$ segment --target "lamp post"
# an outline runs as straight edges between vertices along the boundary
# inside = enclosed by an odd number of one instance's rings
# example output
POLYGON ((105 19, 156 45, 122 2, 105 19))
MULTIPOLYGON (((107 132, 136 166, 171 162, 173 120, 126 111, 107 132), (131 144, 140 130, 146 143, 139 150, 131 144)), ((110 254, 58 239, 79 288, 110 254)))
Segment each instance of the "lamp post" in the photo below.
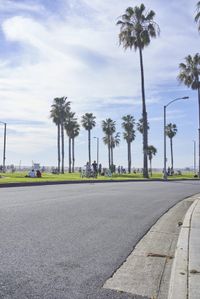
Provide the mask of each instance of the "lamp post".
POLYGON ((171 104, 176 101, 181 100, 188 99, 189 97, 187 96, 185 97, 177 98, 171 101, 166 105, 164 107, 164 168, 163 172, 164 170, 164 174, 163 176, 164 180, 167 180, 166 161, 167 163, 166 152, 166 108, 171 104))
POLYGON ((4 122, 0 121, 0 123, 4 125, 4 140, 3 155, 3 171, 4 173, 6 169, 5 168, 6 153, 6 125, 8 125, 4 122))
POLYGON ((95 138, 97 141, 97 169, 99 166, 99 137, 92 137, 95 138))
POLYGON ((196 142, 197 141, 193 140, 193 151, 194 159, 193 157, 194 161, 193 160, 194 163, 194 175, 196 175, 196 142))

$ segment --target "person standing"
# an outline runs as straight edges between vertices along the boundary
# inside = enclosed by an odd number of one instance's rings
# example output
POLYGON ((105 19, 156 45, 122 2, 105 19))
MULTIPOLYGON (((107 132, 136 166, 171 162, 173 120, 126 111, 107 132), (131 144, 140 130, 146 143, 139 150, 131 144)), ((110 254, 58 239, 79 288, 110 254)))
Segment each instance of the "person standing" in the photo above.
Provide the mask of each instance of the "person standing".
POLYGON ((97 164, 95 160, 92 164, 93 170, 94 173, 97 174, 97 164))

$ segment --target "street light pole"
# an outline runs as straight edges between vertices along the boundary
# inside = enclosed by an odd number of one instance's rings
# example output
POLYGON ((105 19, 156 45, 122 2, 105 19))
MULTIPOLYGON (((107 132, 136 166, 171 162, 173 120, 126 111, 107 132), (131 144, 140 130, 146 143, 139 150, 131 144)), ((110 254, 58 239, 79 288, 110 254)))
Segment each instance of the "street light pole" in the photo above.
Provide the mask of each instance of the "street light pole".
POLYGON ((4 140, 3 155, 3 172, 7 171, 6 170, 5 164, 6 156, 6 128, 7 124, 4 122, 0 121, 0 124, 1 122, 4 126, 4 140))
POLYGON ((97 169, 99 166, 99 137, 95 137, 93 138, 97 139, 97 169))
POLYGON ((166 110, 169 105, 176 101, 180 100, 189 99, 189 97, 187 96, 185 97, 177 98, 171 101, 166 105, 164 107, 164 166, 163 173, 164 171, 163 176, 164 180, 167 180, 167 176, 166 165, 167 161, 166 152, 166 110))
POLYGON ((194 139, 194 174, 196 174, 196 142, 194 139))
POLYGON ((164 173, 164 180, 167 180, 166 163, 167 162, 166 159, 167 161, 166 154, 166 106, 164 106, 164 171, 163 169, 164 173))

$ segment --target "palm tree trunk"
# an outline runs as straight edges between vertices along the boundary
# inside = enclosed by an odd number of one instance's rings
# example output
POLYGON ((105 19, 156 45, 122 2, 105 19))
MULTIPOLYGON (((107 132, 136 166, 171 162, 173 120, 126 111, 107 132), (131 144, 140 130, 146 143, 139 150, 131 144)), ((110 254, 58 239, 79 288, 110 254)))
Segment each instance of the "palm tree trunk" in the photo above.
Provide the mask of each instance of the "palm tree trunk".
POLYGON ((68 143, 69 149, 69 167, 68 172, 71 173, 71 139, 69 136, 69 145, 68 143))
POLYGON ((89 160, 89 164, 91 167, 91 130, 88 130, 88 148, 89 160))
POLYGON ((128 142, 128 173, 131 173, 131 144, 132 143, 128 142))
POLYGON ((148 178, 148 160, 147 156, 148 138, 147 119, 146 105, 145 98, 144 78, 144 72, 143 63, 142 50, 143 49, 139 48, 140 60, 141 77, 141 81, 142 99, 142 109, 143 127, 143 176, 144 178, 148 178))
POLYGON ((108 142, 108 168, 110 168, 110 146, 108 142))
POLYGON ((129 152, 129 142, 127 142, 127 148, 128 162, 128 173, 130 173, 129 168, 129 159, 130 161, 129 152))
POLYGON ((58 157, 58 173, 60 173, 60 124, 58 124, 57 127, 58 131, 57 132, 57 143, 58 157))
POLYGON ((171 156, 171 172, 173 172, 173 145, 172 138, 170 138, 170 142, 171 156))
MULTIPOLYGON (((198 100, 199 116, 199 125, 198 132, 199 138, 198 143, 199 141, 199 145, 198 148, 199 146, 198 159, 198 165, 199 163, 198 167, 199 165, 198 170, 198 178, 200 178, 200 87, 198 87, 198 100)), ((198 86, 200 85, 199 78, 198 80, 198 86)))
POLYGON ((111 165, 113 165, 113 146, 111 146, 111 165))
POLYGON ((111 149, 110 140, 110 136, 108 136, 108 165, 110 170, 111 160, 111 149))
POLYGON ((150 168, 151 178, 152 176, 152 159, 149 159, 150 164, 150 168))
POLYGON ((75 147, 74 142, 75 144, 74 139, 73 137, 72 140, 72 172, 74 173, 75 159, 75 147))
POLYGON ((61 172, 64 173, 64 126, 62 121, 61 126, 61 140, 62 154, 62 159, 61 172))

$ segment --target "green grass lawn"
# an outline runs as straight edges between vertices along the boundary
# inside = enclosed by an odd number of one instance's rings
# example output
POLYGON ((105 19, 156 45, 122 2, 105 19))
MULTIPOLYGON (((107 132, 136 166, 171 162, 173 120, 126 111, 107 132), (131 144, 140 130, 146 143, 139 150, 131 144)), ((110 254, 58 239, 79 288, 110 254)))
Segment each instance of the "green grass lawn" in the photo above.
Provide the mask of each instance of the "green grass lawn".
MULTIPOLYGON (((25 177, 27 174, 27 172, 19 172, 11 173, 7 172, 9 173, 0 173, 0 184, 5 183, 10 183, 31 182, 45 182, 50 181, 48 182, 55 181, 67 181, 74 180, 72 181, 81 180, 97 180, 94 178, 81 178, 79 173, 73 173, 69 174, 69 173, 62 174, 56 175, 58 174, 44 173, 42 174, 42 178, 29 178, 25 177)), ((114 174, 112 177, 98 176, 98 180, 126 180, 143 179, 142 174, 114 174)), ((192 172, 186 174, 174 176, 168 178, 169 180, 178 179, 193 179, 194 177, 192 172)), ((163 177, 162 173, 154 173, 152 177, 149 178, 158 179, 162 179, 163 177)))

